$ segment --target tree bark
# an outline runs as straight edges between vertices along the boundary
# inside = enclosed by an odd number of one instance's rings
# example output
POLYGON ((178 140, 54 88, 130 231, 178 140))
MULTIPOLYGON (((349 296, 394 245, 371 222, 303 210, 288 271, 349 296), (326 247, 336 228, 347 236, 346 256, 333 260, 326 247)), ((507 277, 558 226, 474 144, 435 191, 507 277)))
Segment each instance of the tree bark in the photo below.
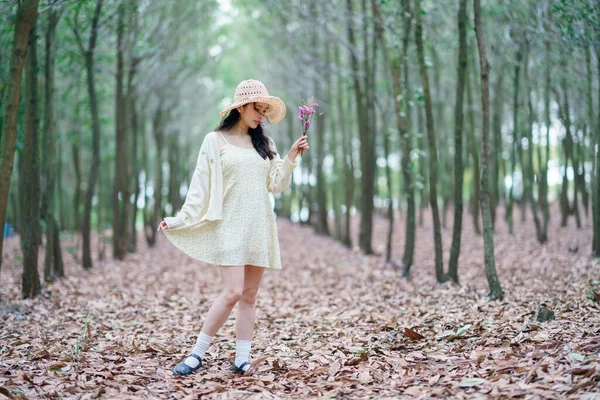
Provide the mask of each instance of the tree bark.
POLYGON ((481 234, 479 219, 479 213, 481 197, 480 180, 480 158, 477 149, 477 141, 475 133, 476 126, 475 119, 475 107, 473 99, 470 74, 467 61, 466 86, 469 122, 468 137, 468 151, 472 160, 473 176, 473 192, 470 205, 474 230, 477 235, 481 234))
POLYGON ((492 125, 492 130, 494 137, 493 151, 491 152, 493 164, 492 167, 492 201, 491 208, 493 225, 495 224, 497 207, 504 196, 504 177, 505 171, 503 155, 502 134, 502 122, 504 117, 503 113, 504 99, 504 90, 503 86, 504 80, 504 69, 502 64, 502 68, 499 73, 494 92, 494 113, 492 125))
POLYGON ((128 246, 128 252, 132 253, 136 252, 137 246, 136 220, 138 213, 138 208, 137 204, 140 194, 140 162, 137 149, 138 145, 139 131, 136 99, 137 95, 134 83, 138 68, 141 59, 133 54, 134 44, 137 40, 139 32, 138 27, 138 11, 137 0, 133 5, 133 9, 130 22, 132 37, 132 45, 127 49, 130 53, 130 62, 128 78, 126 101, 127 105, 127 124, 131 143, 130 152, 133 186, 133 203, 131 206, 129 235, 128 246))
POLYGON ((448 276, 458 284, 459 280, 457 271, 460 252, 461 240, 463 205, 463 198, 462 194, 463 186, 463 178, 464 170, 462 161, 463 147, 462 143, 463 129, 463 114, 465 82, 467 65, 467 44, 466 40, 467 6, 467 0, 459 0, 458 24, 459 50, 457 72, 457 80, 455 110, 455 123, 454 136, 455 140, 454 159, 454 217, 452 243, 451 248, 448 271, 448 276))
POLYGON ((514 235, 513 222, 514 196, 515 177, 515 173, 517 162, 517 158, 518 148, 520 147, 519 128, 519 87, 520 71, 522 56, 521 47, 519 46, 516 55, 516 61, 514 75, 513 112, 513 141, 511 147, 511 185, 509 192, 507 210, 507 218, 509 226, 509 234, 514 235))
MULTIPOLYGON (((0 139, 0 227, 4 228, 8 203, 10 182, 12 173, 17 134, 16 128, 21 86, 22 73, 28 47, 28 42, 31 30, 37 15, 39 0, 24 0, 18 8, 14 33, 7 86, 4 92, 4 116, 2 120, 2 129, 0 139)), ((0 269, 2 264, 3 235, 0 235, 0 269)))
MULTIPOLYGON (((332 196, 332 205, 334 213, 334 236, 339 242, 343 242, 343 215, 342 208, 344 192, 344 180, 345 160, 343 156, 342 146, 338 145, 344 143, 344 133, 341 123, 345 115, 339 113, 343 109, 338 105, 338 119, 333 118, 333 110, 335 106, 333 101, 329 104, 332 111, 332 117, 328 118, 329 131, 331 132, 330 150, 333 156, 333 178, 331 194, 332 196)), ((334 85, 333 80, 335 75, 336 87, 339 85, 340 75, 331 70, 331 56, 335 62, 334 66, 340 67, 338 45, 335 43, 326 42, 326 61, 328 68, 326 76, 327 84, 327 98, 334 100, 334 85)), ((337 102, 338 104, 343 100, 338 98, 337 102)))
POLYGON ((164 131, 163 118, 166 111, 163 109, 164 105, 164 99, 161 98, 154 115, 152 130, 156 145, 156 162, 154 194, 154 201, 153 208, 148 216, 145 229, 147 242, 150 247, 153 247, 156 242, 156 231, 155 227, 158 226, 159 222, 162 218, 163 214, 162 187, 163 183, 162 162, 162 157, 164 141, 164 131))
MULTIPOLYGON (((594 239, 592 244, 594 257, 600 257, 600 165, 599 152, 597 148, 600 144, 600 44, 597 40, 595 45, 596 57, 598 87, 598 114, 596 121, 595 146, 593 146, 594 150, 594 173, 592 178, 594 186, 593 187, 593 193, 595 198, 593 201, 595 208, 595 212, 593 208, 593 237, 594 239)), ((595 8, 600 11, 600 5, 595 8)))
POLYGON ((115 106, 115 172, 112 197, 113 225, 113 258, 117 260, 124 260, 127 250, 126 229, 128 220, 129 188, 129 177, 127 173, 128 155, 129 151, 126 127, 126 105, 124 91, 124 37, 125 23, 124 25, 125 10, 124 3, 120 1, 117 11, 118 18, 117 25, 117 56, 115 106))
POLYGON ((27 119, 26 124, 22 156, 20 160, 20 186, 22 215, 21 248, 23 256, 22 298, 32 298, 40 294, 41 289, 38 271, 38 251, 40 243, 40 194, 39 134, 38 93, 37 74, 38 70, 37 53, 37 43, 36 22, 34 21, 29 38, 29 49, 27 57, 25 102, 27 119))
POLYGON ((534 165, 534 158, 533 147, 534 147, 532 130, 535 122, 534 112, 531 95, 532 88, 530 83, 528 71, 529 45, 526 41, 525 46, 524 75, 525 87, 527 95, 528 117, 528 122, 526 131, 525 131, 528 143, 527 154, 528 155, 526 171, 527 172, 524 180, 525 184, 525 190, 526 198, 530 204, 536 230, 536 235, 537 239, 540 243, 544 243, 547 239, 543 234, 543 233, 537 210, 537 203, 534 197, 533 189, 535 180, 534 165))
POLYGON ((350 45, 349 49, 358 119, 359 135, 361 146, 361 169, 362 173, 361 182, 361 218, 359 238, 359 245, 365 254, 373 254, 371 239, 372 239, 372 224, 374 182, 375 168, 372 155, 373 150, 371 145, 374 132, 368 132, 368 117, 366 111, 366 94, 361 88, 359 77, 357 50, 356 42, 354 38, 353 8, 352 4, 352 0, 347 0, 347 4, 348 18, 347 22, 348 38, 350 45))
MULTIPOLYGON (((316 161, 315 165, 316 171, 316 190, 317 218, 315 226, 315 232, 321 234, 329 236, 330 232, 328 224, 327 193, 326 186, 327 188, 326 178, 323 168, 323 163, 326 154, 324 132, 325 134, 325 123, 328 116, 325 114, 316 117, 315 125, 316 145, 316 161)), ((321 60, 323 56, 321 49, 321 45, 317 39, 322 36, 323 28, 315 28, 311 36, 312 48, 315 58, 321 60)), ((322 87, 323 85, 317 73, 313 79, 313 84, 316 101, 322 104, 324 99, 322 87)), ((329 76, 329 56, 328 51, 326 48, 325 63, 324 68, 325 76, 329 76)), ((313 12, 313 18, 317 21, 317 16, 314 12, 316 8, 314 2, 311 8, 313 12)), ((318 108, 315 112, 319 113, 318 108)))
POLYGON ((102 7, 103 0, 97 0, 90 33, 88 47, 84 49, 79 33, 78 29, 75 25, 73 29, 79 45, 80 50, 85 59, 85 63, 87 78, 87 84, 90 110, 92 118, 92 159, 84 205, 84 217, 81 226, 83 246, 83 268, 88 269, 92 268, 91 248, 91 225, 92 203, 96 186, 98 179, 100 164, 100 122, 97 96, 95 84, 94 63, 94 55, 98 32, 98 24, 102 7))
MULTIPOLYGON (((349 128, 346 116, 349 106, 344 107, 344 99, 346 99, 342 86, 342 81, 339 76, 336 82, 337 102, 338 114, 340 118, 341 140, 341 148, 343 156, 342 168, 343 174, 344 197, 343 201, 345 205, 344 221, 343 225, 342 242, 347 248, 352 248, 351 210, 354 202, 354 182, 352 152, 352 129, 349 128)), ((334 57, 336 61, 336 65, 341 65, 341 61, 339 51, 337 44, 334 48, 334 57)))
MULTIPOLYGON (((575 214, 577 227, 581 229, 581 222, 579 216, 577 200, 577 186, 574 187, 574 200, 572 208, 568 198, 569 182, 567 173, 569 160, 570 160, 574 175, 577 173, 577 161, 574 154, 574 143, 571 131, 572 126, 570 105, 566 77, 561 78, 561 87, 563 94, 563 99, 564 103, 560 106, 560 100, 558 100, 559 104, 559 115, 565 127, 565 137, 563 140, 563 144, 565 159, 563 171, 561 193, 561 226, 566 227, 569 214, 575 214)), ((566 63, 563 65, 566 67, 566 63)))
MULTIPOLYGON (((410 270, 413 260, 415 237, 415 215, 414 190, 411 177, 410 156, 410 138, 407 132, 407 123, 406 119, 403 115, 403 104, 401 100, 403 92, 401 80, 401 63, 398 57, 390 57, 385 38, 385 34, 380 9, 375 0, 371 0, 372 7, 376 25, 376 31, 381 45, 385 63, 389 67, 392 84, 392 96, 394 100, 394 113, 396 116, 396 123, 401 144, 401 150, 402 154, 401 165, 404 182, 403 188, 407 199, 407 217, 405 246, 403 260, 403 274, 404 278, 408 278, 410 274, 410 270)), ((408 0, 403 2, 405 32, 404 43, 404 53, 403 57, 406 57, 406 52, 410 33, 412 18, 410 12, 410 4, 408 0)), ((386 164, 386 173, 391 180, 391 173, 388 173, 389 168, 386 164)), ((388 145, 388 138, 386 135, 384 144, 388 145)), ((391 181, 387 182, 390 186, 388 190, 391 190, 391 181)), ((390 202, 394 198, 390 192, 390 202)), ((405 63, 405 74, 408 67, 405 63)), ((393 212, 391 216, 391 221, 393 221, 393 212)), ((388 235, 391 236, 391 229, 388 235)))
MULTIPOLYGON (((413 263, 414 255, 416 232, 416 218, 415 189, 413 169, 414 164, 411 159, 412 143, 412 137, 410 129, 411 125, 411 111, 408 104, 405 108, 406 118, 404 119, 405 125, 404 130, 399 130, 402 156, 401 163, 402 174, 404 182, 403 186, 407 200, 407 205, 404 254, 402 259, 403 269, 403 278, 408 279, 411 267, 413 263)), ((412 95, 410 84, 411 80, 409 76, 409 59, 408 52, 411 40, 411 34, 413 23, 413 14, 410 0, 402 0, 403 18, 404 31, 403 35, 402 54, 402 61, 404 76, 404 98, 410 99, 412 95)), ((398 74, 398 86, 401 81, 400 74, 398 74)))
POLYGON ((430 159, 429 162, 430 204, 432 211, 434 231, 435 259, 435 266, 436 278, 438 282, 444 282, 447 278, 444 273, 443 268, 443 260, 441 230, 440 218, 439 214, 437 198, 437 158, 438 158, 434 128, 434 123, 430 90, 428 76, 426 69, 424 57, 423 32, 421 17, 421 0, 416 0, 415 4, 416 14, 416 42, 418 59, 425 101, 426 123, 430 159))
MULTIPOLYGON (((385 171, 388 195, 389 200, 387 209, 388 227, 386 250, 386 262, 391 263, 393 229, 394 221, 393 194, 391 169, 389 165, 390 146, 389 139, 389 134, 387 130, 387 120, 384 118, 382 127, 384 146, 384 154, 386 161, 385 171)), ((372 12, 374 17, 376 36, 381 45, 386 67, 390 70, 392 66, 390 62, 384 34, 384 29, 380 12, 376 0, 371 0, 371 4, 372 12)), ((392 82, 392 95, 394 98, 394 110, 398 120, 403 118, 400 114, 400 102, 398 98, 400 95, 399 72, 396 68, 392 82)))
POLYGON ((60 232, 55 214, 54 200, 56 173, 57 169, 56 160, 55 125, 55 60, 56 48, 55 43, 56 29, 60 16, 58 11, 53 6, 48 13, 48 23, 46 35, 45 80, 45 94, 44 133, 42 147, 44 151, 44 160, 43 164, 44 174, 44 182, 42 193, 42 216, 46 221, 46 246, 44 270, 44 279, 47 283, 55 278, 64 276, 59 238, 55 233, 60 232))
POLYGON ((550 111, 550 98, 551 76, 550 49, 550 42, 548 39, 545 44, 546 63, 545 74, 544 97, 544 117, 546 129, 546 139, 545 154, 543 164, 540 161, 540 166, 543 166, 541 174, 540 185, 540 194, 539 194, 542 207, 543 222, 542 227, 543 235, 548 239, 547 231, 549 220, 548 186, 548 165, 550 153, 550 128, 551 124, 550 111))
POLYGON ((480 59, 481 79, 482 123, 482 130, 481 179, 481 188, 482 200, 480 204, 482 213, 484 236, 484 254, 486 275, 490 289, 490 294, 489 296, 491 300, 502 300, 504 296, 497 275, 495 262, 493 229, 491 217, 487 167, 489 154, 489 72, 491 68, 487 59, 485 48, 484 34, 482 28, 480 0, 474 0, 474 13, 475 27, 478 44, 480 59))

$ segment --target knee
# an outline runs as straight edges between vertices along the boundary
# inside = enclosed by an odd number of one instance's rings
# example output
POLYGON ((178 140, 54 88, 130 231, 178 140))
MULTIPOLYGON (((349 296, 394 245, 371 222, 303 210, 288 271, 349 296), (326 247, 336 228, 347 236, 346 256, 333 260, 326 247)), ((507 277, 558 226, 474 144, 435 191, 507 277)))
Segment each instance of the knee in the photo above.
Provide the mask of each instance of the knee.
POLYGON ((231 290, 225 290, 222 295, 227 306, 233 307, 234 306, 238 303, 243 296, 243 290, 229 289, 231 290))
POLYGON ((250 288, 243 291, 240 301, 246 304, 250 305, 254 305, 256 302, 257 290, 253 288, 250 288))

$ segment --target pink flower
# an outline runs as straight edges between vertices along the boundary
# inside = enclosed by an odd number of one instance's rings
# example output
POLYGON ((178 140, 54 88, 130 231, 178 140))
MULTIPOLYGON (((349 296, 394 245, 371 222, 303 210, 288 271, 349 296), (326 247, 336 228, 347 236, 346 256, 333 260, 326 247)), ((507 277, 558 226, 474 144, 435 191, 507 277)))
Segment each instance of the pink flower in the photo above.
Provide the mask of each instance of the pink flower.
POLYGON ((308 128, 310 125, 311 124, 310 121, 306 121, 304 125, 305 125, 305 128, 308 128))

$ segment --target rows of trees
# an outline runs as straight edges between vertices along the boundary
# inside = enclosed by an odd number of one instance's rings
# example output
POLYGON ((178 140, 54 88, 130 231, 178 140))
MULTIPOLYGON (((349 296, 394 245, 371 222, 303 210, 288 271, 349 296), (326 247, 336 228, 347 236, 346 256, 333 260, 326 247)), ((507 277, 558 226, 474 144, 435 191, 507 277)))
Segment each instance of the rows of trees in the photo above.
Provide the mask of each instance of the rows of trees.
POLYGON ((460 0, 442 3, 425 0, 339 0, 324 3, 310 0, 222 2, 145 0, 25 1, 0 4, 1 23, 12 28, 0 31, 0 77, 2 133, 0 152, 0 222, 10 221, 21 235, 24 256, 23 295, 30 298, 40 292, 36 255, 41 243, 46 253, 43 280, 50 281, 63 275, 60 238, 72 233, 79 240, 73 255, 86 268, 92 268, 92 237, 97 237, 98 257, 104 257, 108 242, 116 260, 136 251, 136 231, 143 227, 145 241, 153 246, 159 219, 180 209, 200 141, 216 124, 218 111, 241 79, 258 78, 289 105, 285 122, 269 128, 283 150, 300 134, 294 107, 312 94, 325 112, 309 131, 314 151, 304 154, 289 191, 276 201, 277 215, 314 226, 316 233, 333 236, 348 246, 354 246, 351 217, 356 210, 360 217, 357 246, 372 255, 373 217, 378 212, 390 220, 385 258, 408 278, 415 260, 415 236, 429 208, 434 226, 436 280, 458 282, 464 205, 475 230, 485 242, 485 266, 492 300, 504 296, 494 267, 493 226, 503 219, 513 234, 515 217, 534 222, 539 243, 549 240, 550 203, 559 200, 561 225, 591 219, 594 233, 592 253, 600 257, 600 196, 598 152, 600 125, 600 5, 582 0, 507 1, 483 3, 460 0), (452 243, 442 243, 441 231, 452 223, 452 243), (398 210, 405 215, 402 232, 393 232, 398 210), (402 235, 404 248, 393 248, 392 235, 402 235), (443 266, 443 251, 450 251, 448 268, 443 266), (11 174, 14 156, 18 168, 11 174))

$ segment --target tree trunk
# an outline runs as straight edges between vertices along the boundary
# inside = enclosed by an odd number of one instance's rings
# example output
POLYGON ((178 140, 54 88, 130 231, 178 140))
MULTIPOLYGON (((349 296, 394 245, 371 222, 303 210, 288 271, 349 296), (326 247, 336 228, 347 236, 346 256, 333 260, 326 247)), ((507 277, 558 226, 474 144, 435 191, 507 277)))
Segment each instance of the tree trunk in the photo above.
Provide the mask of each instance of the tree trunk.
POLYGON ((504 295, 497 276, 495 261, 493 228, 492 224, 490 206, 490 198, 488 184, 488 174, 487 167, 489 155, 489 72, 491 68, 488 62, 485 50, 484 34, 482 28, 480 4, 480 0, 474 0, 474 14, 476 34, 479 48, 481 76, 482 125, 482 130, 481 179, 481 190, 482 198, 480 203, 482 214, 484 237, 484 254, 486 275, 490 289, 490 294, 489 296, 491 300, 502 300, 504 295))
MULTIPOLYGON (((330 235, 328 223, 327 196, 326 186, 327 187, 326 179, 323 168, 323 164, 325 155, 325 141, 324 134, 325 123, 328 116, 326 114, 317 117, 315 122, 316 148, 316 176, 317 208, 317 220, 315 226, 316 233, 326 235, 330 235)), ((319 35, 321 37, 321 29, 314 29, 311 40, 312 42, 312 47, 316 57, 320 59, 321 50, 320 45, 317 41, 319 35)), ((317 103, 322 103, 324 99, 322 85, 319 81, 320 78, 315 73, 314 88, 315 95, 317 103)), ((325 76, 329 76, 329 54, 328 49, 325 49, 326 53, 325 58, 325 76)))
POLYGON ((511 185, 509 192, 507 210, 507 218, 509 226, 509 234, 514 235, 513 222, 514 195, 515 177, 515 173, 517 162, 517 154, 520 141, 519 134, 519 122, 518 118, 519 114, 519 85, 520 71, 522 55, 520 45, 516 54, 516 60, 514 76, 513 111, 513 141, 511 147, 511 185))
MULTIPOLYGON (((342 85, 342 80, 339 75, 336 81, 337 103, 338 114, 341 122, 339 127, 341 135, 342 166, 340 168, 343 173, 343 185, 344 189, 343 194, 344 196, 343 201, 345 205, 345 210, 342 237, 342 242, 347 248, 352 248, 351 209, 353 204, 354 184, 352 152, 352 130, 348 125, 346 116, 347 112, 350 108, 348 104, 345 108, 344 103, 345 96, 342 85)), ((341 61, 339 51, 337 44, 334 48, 334 57, 337 66, 341 65, 341 61)))
POLYGON ((163 106, 164 102, 162 98, 156 110, 152 128, 156 146, 156 162, 153 211, 149 214, 149 217, 146 221, 146 239, 149 246, 153 247, 156 242, 156 228, 163 216, 162 191, 161 189, 163 184, 162 163, 162 158, 164 139, 163 113, 164 114, 163 106))
POLYGON ((544 117, 546 129, 546 141, 544 163, 540 162, 540 169, 543 164, 540 182, 540 194, 539 194, 542 207, 543 225, 542 231, 544 236, 548 239, 547 231, 549 220, 548 186, 548 165, 550 154, 550 128, 551 124, 550 111, 551 65, 550 61, 550 42, 548 39, 545 44, 546 63, 545 74, 544 101, 544 117))
POLYGON ((437 160, 438 158, 434 128, 434 123, 430 90, 428 76, 426 69, 424 57, 423 32, 421 17, 421 0, 416 0, 415 4, 416 14, 416 44, 425 101, 426 123, 430 159, 429 160, 430 205, 432 210, 434 233, 435 257, 435 266, 436 278, 438 282, 444 282, 447 278, 444 273, 443 268, 443 260, 441 230, 440 220, 437 199, 437 160))
POLYGON ((44 133, 42 145, 44 152, 43 168, 44 172, 44 187, 42 191, 42 216, 46 221, 46 246, 44 270, 44 279, 47 283, 55 277, 64 277, 64 269, 62 265, 62 258, 59 237, 54 234, 59 231, 55 214, 54 196, 55 190, 55 175, 57 170, 56 159, 55 128, 55 45, 56 27, 60 17, 57 9, 53 8, 49 10, 46 37, 45 80, 45 94, 44 133))
POLYGON ((466 86, 469 122, 468 137, 468 146, 469 154, 473 161, 472 163, 473 173, 473 193, 470 205, 474 230, 477 235, 481 234, 479 219, 479 211, 481 198, 480 181, 480 161, 477 149, 477 141, 475 133, 476 126, 475 119, 475 105, 473 100, 471 84, 471 77, 467 61, 466 86))
MULTIPOLYGON (((77 232, 81 232, 81 212, 82 200, 84 193, 82 189, 82 183, 81 150, 81 134, 80 129, 76 128, 80 125, 80 107, 81 103, 79 103, 75 106, 74 113, 74 136, 71 145, 72 162, 75 178, 73 197, 73 210, 75 221, 75 228, 77 232)), ((80 99, 78 87, 76 89, 76 93, 75 98, 79 100, 80 99)), ((78 254, 78 250, 74 252, 75 256, 78 254)))
MULTIPOLYGON (((401 100, 403 92, 401 81, 401 63, 398 57, 390 57, 385 39, 384 28, 380 11, 376 1, 371 0, 371 3, 376 24, 376 28, 383 52, 385 62, 390 71, 392 83, 392 96, 394 100, 394 112, 401 145, 402 156, 401 165, 404 182, 403 186, 405 194, 407 198, 407 211, 406 234, 404 254, 402 262, 403 266, 403 274, 404 278, 408 278, 410 274, 410 268, 413 262, 414 247, 415 241, 415 214, 414 191, 411 174, 410 157, 410 138, 407 132, 407 123, 406 119, 403 115, 403 105, 401 100)), ((404 39, 404 58, 406 61, 406 52, 410 36, 410 32, 412 19, 410 15, 410 3, 407 1, 403 1, 405 34, 404 39)), ((388 174, 389 186, 388 190, 391 190, 391 173, 386 163, 386 174, 388 174)), ((407 64, 405 61, 405 74, 407 75, 407 64)), ((388 143, 387 135, 384 142, 387 147, 388 143)), ((392 192, 390 192, 390 202, 393 199, 392 192)), ((387 235, 391 237, 391 228, 387 235)), ((393 212, 390 217, 393 222, 393 212)))
POLYGON ((537 239, 540 243, 544 243, 547 238, 543 236, 542 228, 537 211, 537 203, 534 197, 533 188, 535 180, 533 147, 534 147, 532 132, 535 121, 535 117, 534 112, 531 95, 532 87, 531 87, 528 73, 529 43, 525 42, 525 47, 524 74, 525 88, 527 97, 528 115, 528 122, 526 131, 525 131, 528 143, 527 152, 528 157, 527 161, 526 174, 524 174, 525 190, 525 196, 530 204, 536 230, 536 235, 537 239))
POLYGON ((169 166, 168 187, 168 197, 167 201, 171 206, 172 211, 171 212, 173 215, 178 210, 177 206, 181 197, 180 194, 180 190, 181 180, 178 161, 179 150, 178 139, 178 135, 172 135, 167 138, 167 161, 169 166))
POLYGON ((567 172, 569 160, 571 160, 571 165, 575 176, 577 169, 577 161, 574 155, 574 144, 571 130, 572 126, 571 119, 571 114, 567 83, 564 75, 561 81, 561 86, 564 98, 563 106, 559 104, 559 114, 565 127, 566 134, 563 143, 565 158, 562 181, 561 204, 561 226, 567 226, 567 219, 570 214, 575 214, 577 227, 580 228, 581 224, 579 217, 577 201, 577 186, 574 187, 574 202, 571 208, 568 196, 569 184, 567 172))
POLYGON ((151 226, 151 207, 149 193, 149 183, 150 175, 149 154, 148 136, 144 124, 142 124, 141 139, 141 164, 144 175, 144 182, 142 195, 144 199, 144 206, 142 210, 143 230, 144 237, 149 245, 150 243, 148 230, 156 230, 156 227, 151 226))
POLYGON ((22 156, 20 160, 21 167, 20 182, 21 190, 20 201, 22 209, 21 214, 22 218, 21 247, 23 258, 22 294, 23 298, 32 298, 40 294, 41 289, 38 271, 38 255, 40 232, 40 176, 39 153, 39 125, 37 83, 38 64, 37 59, 37 44, 36 21, 34 21, 29 38, 29 49, 27 57, 25 102, 27 116, 22 156))
POLYGON ((350 44, 349 49, 357 111, 358 119, 359 136, 361 144, 361 169, 362 173, 361 182, 361 218, 359 238, 359 245, 365 254, 373 254, 371 241, 372 235, 372 223, 374 183, 375 167, 372 162, 372 153, 371 142, 374 132, 368 132, 368 122, 366 110, 365 92, 361 88, 359 77, 357 50, 356 43, 354 37, 354 29, 352 0, 347 0, 348 20, 347 19, 348 39, 350 44))
POLYGON ((503 110, 504 102, 504 89, 503 85, 504 81, 504 68, 502 68, 499 74, 494 92, 494 114, 492 128, 494 139, 494 147, 491 155, 493 163, 492 168, 492 202, 491 207, 492 221, 495 225, 496 217, 496 210, 502 198, 504 198, 504 177, 505 171, 503 155, 502 134, 502 123, 504 116, 503 110))
POLYGON ((125 7, 123 2, 120 2, 117 9, 117 55, 115 105, 115 173, 113 185, 112 201, 113 221, 113 258, 117 260, 124 260, 127 250, 127 246, 125 232, 128 220, 127 205, 130 201, 129 196, 129 176, 127 175, 128 141, 126 127, 126 106, 124 92, 124 71, 123 48, 125 7))
POLYGON ((459 280, 457 271, 458 267, 458 260, 460 253, 462 224, 463 204, 462 189, 463 191, 463 178, 464 170, 462 162, 463 147, 462 143, 463 127, 463 110, 465 83, 467 64, 467 44, 466 40, 467 6, 467 0, 460 0, 459 5, 458 22, 459 50, 457 72, 457 80, 455 110, 455 125, 454 134, 455 138, 454 161, 454 217, 452 243, 448 271, 448 276, 458 284, 459 280))
MULTIPOLYGON (((24 0, 19 6, 15 20, 15 25, 7 86, 4 91, 4 115, 2 121, 2 129, 0 139, 0 228, 4 228, 8 203, 10 182, 12 173, 17 134, 17 120, 23 68, 27 52, 30 33, 37 15, 39 0, 24 0)), ((3 242, 4 236, 0 234, 0 269, 2 264, 3 242)))
MULTIPOLYGON (((407 205, 404 255, 402 259, 403 269, 403 278, 408 279, 411 267, 413 263, 414 255, 416 231, 416 219, 415 190, 413 170, 413 163, 411 159, 412 143, 412 136, 410 131, 411 123, 411 110, 408 103, 406 109, 405 125, 403 130, 399 129, 402 157, 401 162, 401 166, 407 205)), ((408 52, 411 40, 411 35, 413 16, 410 0, 402 0, 404 32, 402 50, 403 51, 402 60, 404 76, 404 98, 410 99, 412 95, 410 84, 409 71, 408 52)), ((401 81, 399 72, 397 77, 399 86, 401 81)), ((397 119, 397 123, 400 121, 398 113, 397 119)), ((399 94, 403 94, 400 89, 399 94)))
POLYGON ((103 0, 97 0, 96 7, 93 19, 92 24, 87 51, 81 51, 85 59, 90 110, 92 118, 92 158, 87 190, 85 198, 84 209, 84 216, 82 224, 83 254, 83 268, 88 269, 92 268, 91 248, 91 225, 92 203, 100 166, 100 126, 99 113, 94 73, 94 54, 98 30, 98 23, 102 6, 103 0))
MULTIPOLYGON (((132 253, 136 252, 137 246, 136 220, 138 213, 138 207, 137 205, 140 194, 140 172, 141 168, 137 150, 138 144, 138 138, 140 134, 139 129, 138 118, 136 104, 136 92, 134 84, 134 80, 140 60, 132 56, 128 79, 126 102, 128 104, 127 109, 128 113, 127 118, 131 141, 130 152, 133 183, 133 203, 131 206, 129 235, 128 246, 128 252, 132 253)), ((137 35, 137 13, 134 17, 133 30, 135 35, 137 35)))
MULTIPOLYGON (((335 75, 336 85, 339 86, 340 75, 331 70, 331 62, 330 57, 333 56, 334 65, 339 68, 339 55, 338 44, 326 42, 326 51, 328 68, 326 76, 327 88, 326 97, 332 100, 329 104, 332 111, 332 117, 328 118, 329 130, 331 134, 330 148, 333 156, 333 178, 331 194, 332 194, 332 206, 334 213, 334 236, 339 242, 343 242, 342 211, 344 188, 344 177, 345 163, 340 144, 344 143, 344 132, 340 121, 344 118, 344 114, 340 114, 343 108, 338 105, 338 117, 337 122, 333 116, 333 110, 336 105, 333 103, 334 95, 333 84, 332 80, 335 75), (330 54, 333 50, 333 55, 330 54)), ((338 98, 337 103, 339 104, 342 100, 338 98)))
MULTIPOLYGON (((596 53, 596 58, 598 87, 598 114, 596 121, 595 146, 591 146, 594 152, 593 157, 594 162, 593 165, 594 171, 592 179, 593 185, 593 196, 596 198, 592 201, 595 208, 595 212, 593 208, 593 245, 592 254, 596 257, 600 257, 600 163, 598 147, 600 144, 600 42, 596 41, 595 47, 596 53)), ((597 11, 600 7, 596 7, 597 11)))
POLYGON ((418 175, 416 181, 416 185, 418 186, 420 195, 419 202, 419 225, 422 227, 424 223, 424 211, 427 206, 428 198, 426 183, 428 173, 426 160, 428 158, 425 140, 425 136, 424 131, 425 131, 423 111, 420 107, 416 107, 417 119, 417 147, 419 151, 418 168, 418 175))

